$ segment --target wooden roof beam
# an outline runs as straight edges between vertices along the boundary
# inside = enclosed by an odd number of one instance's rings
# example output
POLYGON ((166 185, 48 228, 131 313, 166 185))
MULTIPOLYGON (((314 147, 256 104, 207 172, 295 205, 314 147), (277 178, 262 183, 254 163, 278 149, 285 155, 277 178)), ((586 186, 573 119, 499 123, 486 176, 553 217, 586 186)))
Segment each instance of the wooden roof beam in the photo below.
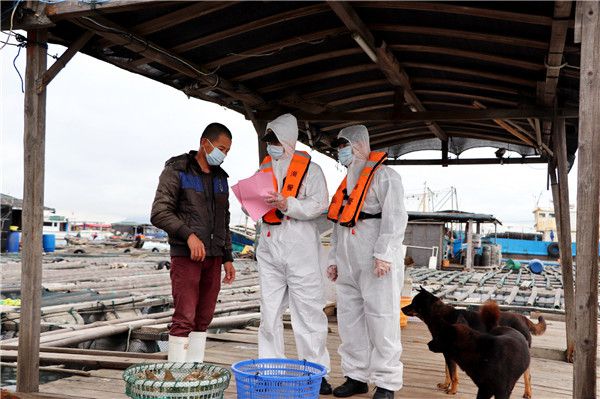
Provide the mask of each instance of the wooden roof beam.
MULTIPOLYGON (((355 121, 364 122, 373 122, 436 121, 488 120, 495 119, 516 119, 539 118, 550 118, 554 116, 565 118, 578 118, 578 108, 559 108, 555 110, 542 107, 529 107, 527 108, 497 109, 472 109, 445 111, 432 111, 406 112, 396 113, 388 111, 356 112, 322 113, 317 115, 303 112, 299 112, 295 115, 297 119, 302 121, 307 120, 311 122, 332 122, 330 123, 355 121)), ((260 120, 271 120, 278 116, 271 112, 258 112, 256 118, 260 120)))
POLYGON ((542 105, 550 107, 554 105, 559 77, 563 62, 563 56, 570 19, 572 5, 572 1, 556 1, 554 8, 554 18, 552 22, 551 35, 548 54, 546 62, 546 77, 543 89, 539 93, 538 102, 542 105))
POLYGON ((498 164, 496 165, 513 164, 532 164, 547 163, 549 159, 541 157, 522 157, 520 158, 504 158, 500 159, 496 158, 456 158, 444 160, 442 159, 436 159, 414 160, 410 159, 406 160, 389 160, 384 163, 390 165, 416 166, 435 165, 491 165, 498 164))
POLYGON ((107 13, 133 11, 149 7, 154 7, 172 5, 172 3, 168 1, 140 0, 114 0, 106 2, 87 2, 72 0, 58 2, 46 5, 45 14, 53 21, 70 18, 88 16, 93 14, 96 15, 100 12, 107 13))
MULTIPOLYGON (((547 107, 551 107, 555 105, 558 82, 563 65, 563 55, 566 42, 566 38, 571 18, 572 1, 567 1, 556 1, 554 4, 554 16, 551 27, 551 35, 548 54, 546 60, 546 77, 544 82, 540 82, 538 93, 538 103, 547 107)), ((542 143, 548 143, 550 139, 552 123, 550 119, 542 121, 542 127, 543 137, 540 138, 542 143)))
MULTIPOLYGON (((392 52, 387 46, 385 42, 376 43, 376 39, 349 3, 338 1, 328 1, 328 4, 334 12, 353 34, 353 37, 370 58, 377 64, 388 80, 393 86, 403 88, 405 100, 414 111, 425 111, 425 108, 421 102, 412 90, 410 83, 410 79, 392 52)), ((426 122, 427 127, 441 140, 448 140, 448 135, 434 122, 426 122)))
POLYGON ((122 27, 96 14, 93 18, 88 17, 84 17, 72 21, 85 29, 94 31, 98 35, 103 37, 134 52, 140 52, 154 61, 186 75, 206 85, 224 93, 236 99, 254 106, 265 104, 265 102, 259 95, 239 86, 237 86, 215 74, 204 71, 201 67, 190 62, 153 43, 150 42, 145 39, 127 31, 122 27))

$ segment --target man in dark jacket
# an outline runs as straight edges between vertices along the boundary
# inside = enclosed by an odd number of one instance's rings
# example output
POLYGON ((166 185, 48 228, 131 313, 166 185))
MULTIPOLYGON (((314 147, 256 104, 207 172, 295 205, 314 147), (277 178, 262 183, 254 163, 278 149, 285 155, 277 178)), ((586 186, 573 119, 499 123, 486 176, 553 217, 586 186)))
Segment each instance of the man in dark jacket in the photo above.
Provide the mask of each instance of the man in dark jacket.
POLYGON ((175 309, 170 330, 168 360, 175 362, 202 362, 204 358, 206 331, 213 317, 221 281, 221 264, 226 269, 223 283, 230 284, 235 279, 229 225, 230 219, 227 174, 220 166, 231 146, 232 136, 227 127, 218 123, 212 123, 206 127, 201 137, 199 150, 177 156, 168 160, 161 175, 152 208, 151 217, 152 224, 168 232, 170 248, 172 292, 175 309))

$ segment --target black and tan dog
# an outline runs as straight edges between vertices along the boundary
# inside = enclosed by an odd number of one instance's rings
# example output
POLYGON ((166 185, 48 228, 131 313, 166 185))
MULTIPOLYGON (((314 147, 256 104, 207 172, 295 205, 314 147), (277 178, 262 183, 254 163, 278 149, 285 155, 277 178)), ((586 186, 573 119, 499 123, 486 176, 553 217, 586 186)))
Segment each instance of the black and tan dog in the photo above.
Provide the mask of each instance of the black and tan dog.
MULTIPOLYGON (((479 312, 457 309, 447 304, 420 286, 417 294, 413 299, 411 304, 401 308, 405 315, 418 317, 424 321, 434 338, 441 320, 449 324, 456 324, 460 316, 464 318, 471 328, 480 332, 487 332, 479 312)), ((499 325, 513 328, 522 334, 530 347, 531 345, 531 334, 540 335, 544 333, 546 328, 545 320, 540 316, 536 325, 525 316, 510 312, 501 312, 499 318, 499 325)), ((449 394, 456 394, 458 387, 458 371, 455 363, 443 352, 446 364, 446 377, 443 383, 438 384, 438 388, 444 390, 449 394)), ((525 389, 524 398, 532 398, 531 379, 529 369, 524 373, 525 389)))
POLYGON ((529 344, 523 335, 512 327, 498 326, 501 313, 497 303, 488 300, 481 310, 481 318, 488 332, 481 332, 469 327, 468 322, 461 314, 458 318, 457 323, 453 324, 440 320, 438 329, 432 341, 427 344, 432 352, 443 353, 460 366, 478 387, 477 399, 508 399, 517 381, 529 367, 530 361, 529 344))

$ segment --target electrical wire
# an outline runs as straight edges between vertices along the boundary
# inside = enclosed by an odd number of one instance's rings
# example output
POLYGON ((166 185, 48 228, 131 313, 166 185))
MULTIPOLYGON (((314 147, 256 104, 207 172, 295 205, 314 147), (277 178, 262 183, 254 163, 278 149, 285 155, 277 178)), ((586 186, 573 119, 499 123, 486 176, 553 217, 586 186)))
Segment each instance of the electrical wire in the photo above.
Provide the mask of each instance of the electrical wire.
POLYGON ((4 49, 6 45, 7 45, 10 38, 10 37, 15 34, 12 32, 13 28, 14 16, 19 4, 22 0, 17 0, 13 8, 11 13, 8 37, 7 39, 0 48, 0 50, 4 49))
MULTIPOLYGON (((108 32, 116 33, 127 38, 131 41, 136 41, 142 44, 148 48, 150 48, 186 66, 198 74, 204 76, 209 76, 214 75, 220 66, 219 66, 210 72, 205 72, 198 69, 183 59, 172 54, 160 48, 155 46, 149 42, 134 35, 128 32, 113 28, 102 24, 103 23, 98 22, 92 18, 83 16, 82 19, 91 22, 96 25, 108 32)), ((220 84, 218 78, 216 85, 220 84)))

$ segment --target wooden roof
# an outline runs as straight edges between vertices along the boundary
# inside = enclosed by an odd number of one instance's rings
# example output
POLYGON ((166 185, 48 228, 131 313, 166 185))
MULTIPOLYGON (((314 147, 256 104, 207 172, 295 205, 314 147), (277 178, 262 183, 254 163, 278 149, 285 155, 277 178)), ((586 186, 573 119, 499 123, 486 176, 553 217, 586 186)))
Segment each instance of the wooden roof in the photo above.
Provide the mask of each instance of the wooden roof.
MULTIPOLYGON (((49 25, 49 42, 65 45, 99 59, 179 89, 190 96, 217 103, 245 114, 256 123, 290 111, 300 119, 301 141, 331 156, 330 142, 343 126, 361 123, 368 127, 373 148, 386 149, 392 159, 413 151, 435 149, 458 154, 472 147, 493 146, 516 151, 524 156, 551 156, 550 129, 552 116, 577 117, 580 47, 573 41, 574 7, 571 2, 291 2, 125 2, 116 0, 93 4, 69 1, 38 5, 37 15, 19 11, 15 27, 49 25)), ((577 120, 567 120, 568 151, 572 156, 577 145, 577 120)))

